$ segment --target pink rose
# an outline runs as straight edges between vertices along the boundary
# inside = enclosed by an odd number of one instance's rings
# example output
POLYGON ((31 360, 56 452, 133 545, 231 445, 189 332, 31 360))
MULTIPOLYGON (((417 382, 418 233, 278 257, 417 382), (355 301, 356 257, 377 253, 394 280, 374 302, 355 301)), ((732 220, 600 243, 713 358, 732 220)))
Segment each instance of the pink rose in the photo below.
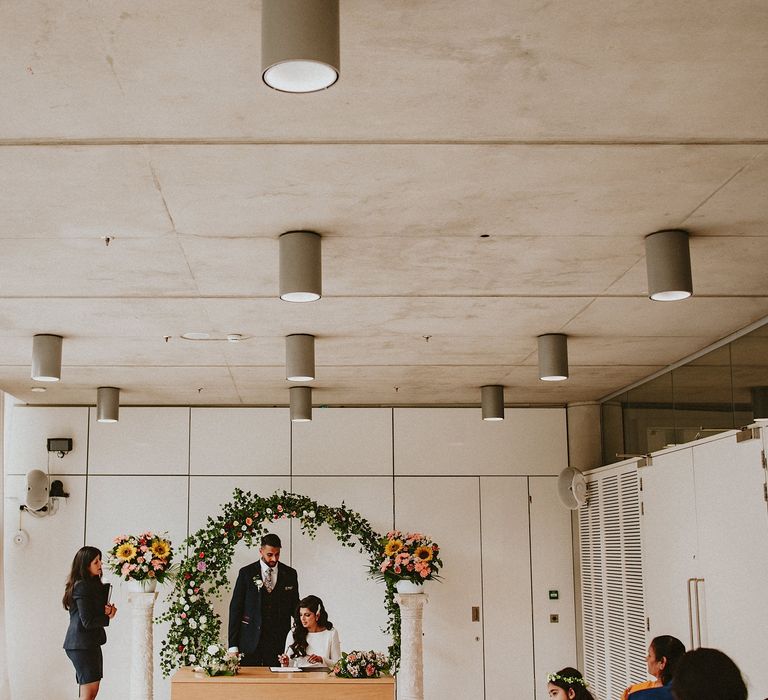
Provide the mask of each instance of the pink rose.
POLYGON ((419 573, 419 575, 423 578, 427 578, 430 574, 430 570, 427 568, 423 568, 419 573))
POLYGON ((248 526, 252 525, 253 522, 251 518, 249 517, 248 516, 245 520, 246 525, 248 526))
POLYGON ((278 512, 282 512, 283 510, 283 506, 279 504, 278 503, 277 508, 278 512))
POLYGON ((395 564, 394 569, 394 573, 399 574, 400 574, 402 570, 399 564, 395 564))
POLYGON ((199 561, 197 564, 197 570, 203 573, 206 569, 206 565, 204 561, 199 561))
POLYGON ((380 572, 384 572, 390 567, 392 563, 390 559, 386 559, 381 565, 380 568, 380 572))
POLYGON ((121 573, 124 577, 126 574, 127 576, 131 569, 130 564, 126 562, 122 565, 121 569, 121 573))
POLYGON ((185 612, 182 612, 180 615, 180 616, 182 619, 186 619, 187 615, 185 612))

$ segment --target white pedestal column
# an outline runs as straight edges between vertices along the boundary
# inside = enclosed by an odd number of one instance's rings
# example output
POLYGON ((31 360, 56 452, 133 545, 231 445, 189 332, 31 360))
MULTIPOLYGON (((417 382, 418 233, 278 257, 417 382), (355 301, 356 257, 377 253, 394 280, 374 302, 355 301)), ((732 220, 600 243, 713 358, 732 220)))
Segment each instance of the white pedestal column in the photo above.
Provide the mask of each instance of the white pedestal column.
POLYGON ((132 592, 127 596, 131 609, 131 648, 129 686, 129 700, 153 700, 153 627, 152 623, 154 603, 157 597, 157 592, 132 592))
POLYGON ((423 593, 414 594, 396 594, 395 599, 400 607, 401 619, 401 654, 400 665, 397 676, 398 700, 423 700, 424 696, 423 681, 423 608, 427 601, 427 595, 423 593))

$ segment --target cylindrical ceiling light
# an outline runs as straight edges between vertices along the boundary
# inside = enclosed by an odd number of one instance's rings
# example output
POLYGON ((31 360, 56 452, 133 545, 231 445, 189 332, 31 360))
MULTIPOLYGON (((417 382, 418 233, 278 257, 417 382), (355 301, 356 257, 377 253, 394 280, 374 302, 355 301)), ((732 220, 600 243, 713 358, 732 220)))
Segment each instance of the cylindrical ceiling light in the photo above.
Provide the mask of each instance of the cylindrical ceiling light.
POLYGON ((539 376, 542 381, 561 381, 568 378, 567 336, 563 334, 543 334, 538 337, 539 376))
POLYGON ((43 334, 38 334, 33 337, 33 344, 31 378, 37 381, 53 382, 61 379, 62 345, 63 338, 57 335, 43 334))
POLYGON ((339 0, 262 0, 262 78, 267 85, 279 91, 294 93, 314 92, 328 88, 338 80, 340 63, 339 36, 339 0))
POLYGON ((682 230, 672 229, 659 231, 646 236, 645 243, 649 297, 655 301, 671 301, 680 300, 691 296, 693 291, 688 232, 682 230))
POLYGON ((486 385, 481 387, 481 399, 482 419, 488 421, 499 421, 504 420, 504 401, 503 386, 499 385, 486 385))
POLYGON ((291 334, 286 337, 286 379, 290 381, 302 382, 315 380, 315 355, 314 351, 315 339, 313 335, 305 334, 291 334))
POLYGON ((119 418, 119 388, 113 387, 99 387, 97 390, 97 421, 101 423, 111 423, 118 422, 119 418))
POLYGON ((301 386, 295 386, 289 388, 290 402, 290 420, 293 422, 307 422, 312 420, 312 391, 311 387, 301 386))
POLYGON ((758 386, 751 388, 753 420, 756 421, 768 421, 768 386, 758 386))
POLYGON ((297 302, 308 302, 320 299, 322 292, 321 253, 321 237, 316 233, 308 231, 292 231, 282 234, 279 239, 280 253, 280 298, 286 301, 297 302))

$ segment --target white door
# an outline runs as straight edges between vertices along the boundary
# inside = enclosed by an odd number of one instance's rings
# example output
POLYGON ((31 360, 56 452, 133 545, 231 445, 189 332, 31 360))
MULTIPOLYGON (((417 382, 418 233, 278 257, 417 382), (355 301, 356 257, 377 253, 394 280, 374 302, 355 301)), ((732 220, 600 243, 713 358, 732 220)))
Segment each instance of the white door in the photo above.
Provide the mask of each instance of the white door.
POLYGON ((691 628, 692 612, 689 602, 689 592, 693 587, 692 579, 700 576, 701 569, 697 560, 696 512, 692 452, 689 448, 653 455, 651 466, 640 468, 643 510, 641 521, 644 585, 646 614, 649 619, 648 640, 656 636, 667 634, 678 637, 689 650, 693 645, 691 628))
POLYGON ((768 607, 766 603, 766 591, 768 587, 768 513, 764 490, 765 474, 761 439, 753 439, 738 443, 734 435, 692 448, 698 517, 699 557, 703 581, 700 586, 703 602, 702 645, 720 649, 733 658, 749 682, 751 699, 768 697, 768 667, 765 662, 768 645, 768 607))
POLYGON ((414 530, 431 535, 440 547, 444 563, 442 582, 427 582, 425 591, 429 598, 424 610, 424 700, 443 700, 450 698, 465 700, 484 700, 483 675, 482 622, 472 622, 472 607, 481 605, 480 483, 478 477, 395 477, 395 527, 401 530, 414 530))

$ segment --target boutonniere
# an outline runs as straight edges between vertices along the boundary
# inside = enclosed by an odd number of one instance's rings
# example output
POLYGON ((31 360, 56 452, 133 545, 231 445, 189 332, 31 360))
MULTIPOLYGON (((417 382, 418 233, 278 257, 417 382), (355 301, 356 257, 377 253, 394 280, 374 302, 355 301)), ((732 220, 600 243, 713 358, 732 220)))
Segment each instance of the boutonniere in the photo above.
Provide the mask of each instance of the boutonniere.
POLYGON ((252 580, 258 591, 259 589, 259 592, 263 585, 263 581, 255 575, 252 580))

